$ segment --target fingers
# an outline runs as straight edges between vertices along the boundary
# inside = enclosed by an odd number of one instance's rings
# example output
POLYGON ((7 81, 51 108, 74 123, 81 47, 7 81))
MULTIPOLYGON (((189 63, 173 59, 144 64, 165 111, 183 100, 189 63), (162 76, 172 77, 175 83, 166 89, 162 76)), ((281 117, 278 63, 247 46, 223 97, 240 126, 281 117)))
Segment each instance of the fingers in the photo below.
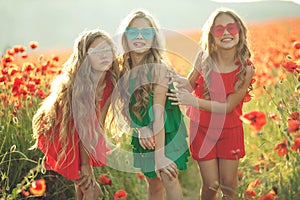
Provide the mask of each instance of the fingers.
POLYGON ((76 183, 76 180, 75 182, 75 187, 76 195, 76 199, 81 200, 83 199, 83 194, 80 188, 76 183))
POLYGON ((172 101, 171 104, 172 105, 181 105, 180 98, 181 92, 179 90, 175 89, 171 89, 172 90, 170 91, 174 93, 170 93, 165 94, 169 97, 167 98, 172 101))
POLYGON ((160 181, 161 179, 161 177, 160 170, 156 170, 157 177, 158 177, 160 181))
POLYGON ((100 187, 99 184, 95 183, 97 184, 94 186, 91 185, 87 188, 80 187, 76 186, 81 190, 82 196, 83 197, 79 200, 86 200, 95 199, 99 199, 99 196, 100 198, 102 192, 100 187))
POLYGON ((80 179, 79 178, 76 182, 76 186, 77 185, 80 187, 85 184, 85 183, 87 180, 87 176, 81 176, 80 179))
POLYGON ((81 176, 83 177, 79 177, 81 178, 75 182, 77 186, 78 185, 80 187, 85 189, 85 190, 89 188, 90 185, 95 186, 96 182, 92 180, 94 179, 93 178, 89 176, 85 175, 81 176))
MULTIPOLYGON (((174 167, 170 165, 166 167, 162 169, 161 168, 158 172, 160 173, 158 174, 163 173, 169 178, 170 182, 171 181, 177 178, 178 174, 178 171, 176 166, 174 169, 174 167)), ((160 174, 160 178, 161 180, 161 176, 160 174)))
POLYGON ((151 150, 155 149, 155 142, 153 138, 153 137, 144 138, 140 137, 139 139, 140 145, 141 145, 143 149, 153 149, 151 150))

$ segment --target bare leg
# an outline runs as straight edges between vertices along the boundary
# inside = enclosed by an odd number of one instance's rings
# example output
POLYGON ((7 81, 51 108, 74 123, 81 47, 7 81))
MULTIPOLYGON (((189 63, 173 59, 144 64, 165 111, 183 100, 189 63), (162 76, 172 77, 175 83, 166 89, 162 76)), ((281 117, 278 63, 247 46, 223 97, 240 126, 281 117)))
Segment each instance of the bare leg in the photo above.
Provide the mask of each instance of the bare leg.
POLYGON ((201 196, 201 200, 215 200, 217 199, 218 183, 219 179, 218 160, 216 159, 212 159, 214 160, 202 161, 198 161, 198 164, 199 166, 202 179, 202 186, 200 196, 201 196))
POLYGON ((97 183, 95 187, 89 186, 88 189, 85 189, 75 184, 76 194, 76 199, 81 200, 96 200, 100 197, 101 193, 101 189, 98 183, 97 183))
POLYGON ((166 190, 166 199, 169 200, 183 200, 182 188, 181 187, 179 182, 178 177, 177 177, 171 181, 170 180, 168 176, 164 173, 161 173, 161 176, 163 184, 166 190))
POLYGON ((148 200, 163 200, 164 198, 164 188, 162 182, 157 178, 150 178, 146 177, 147 182, 148 196, 148 200))
POLYGON ((98 183, 97 183, 95 187, 90 186, 87 190, 84 191, 84 199, 82 200, 98 200, 101 194, 101 189, 98 183))
POLYGON ((82 193, 80 188, 78 188, 80 187, 75 184, 74 185, 75 185, 76 196, 76 200, 83 200, 83 193, 82 193))
POLYGON ((237 200, 238 199, 237 192, 238 181, 237 177, 238 167, 238 160, 231 160, 223 159, 219 159, 220 180, 220 187, 222 191, 223 195, 223 199, 237 200))

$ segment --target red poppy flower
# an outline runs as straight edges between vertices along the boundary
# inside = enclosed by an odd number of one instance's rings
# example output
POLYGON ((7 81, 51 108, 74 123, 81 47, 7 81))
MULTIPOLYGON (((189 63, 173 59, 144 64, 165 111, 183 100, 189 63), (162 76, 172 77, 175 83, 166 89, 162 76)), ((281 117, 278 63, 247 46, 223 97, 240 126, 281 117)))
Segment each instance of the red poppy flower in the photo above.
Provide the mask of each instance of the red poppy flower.
POLYGON ((114 195, 114 200, 117 200, 121 198, 126 198, 127 196, 127 192, 124 190, 121 190, 117 191, 114 195))
POLYGON ((12 76, 18 72, 18 69, 14 67, 12 69, 11 67, 8 71, 8 73, 11 77, 12 76))
POLYGON ((14 58, 13 56, 6 54, 5 56, 4 54, 3 60, 6 64, 7 63, 13 62, 14 58))
POLYGON ((26 53, 24 53, 20 56, 24 59, 28 58, 28 54, 26 53))
POLYGON ((300 119, 300 116, 298 112, 292 112, 290 115, 290 117, 294 120, 300 119))
POLYGON ((249 128, 254 131, 260 131, 265 124, 266 124, 266 116, 264 112, 260 111, 253 111, 249 112, 240 117, 241 120, 247 124, 249 124, 249 128))
POLYGON ((30 187, 30 189, 29 189, 31 194, 35 196, 43 196, 46 190, 46 183, 45 179, 41 179, 37 180, 33 181, 33 182, 30 187))
POLYGON ((300 49, 300 42, 299 41, 295 41, 297 42, 294 42, 294 48, 296 49, 300 49))
POLYGON ((24 197, 28 197, 30 194, 28 191, 24 190, 22 190, 22 194, 24 197))
POLYGON ((283 66, 288 72, 292 73, 297 72, 298 68, 300 68, 299 64, 298 66, 297 63, 294 61, 288 61, 288 62, 283 65, 283 66))
POLYGON ((29 81, 26 85, 26 86, 29 92, 30 91, 32 93, 34 93, 36 89, 36 87, 35 82, 31 81, 29 81))
POLYGON ((29 72, 33 70, 35 69, 33 68, 35 68, 33 63, 27 62, 26 61, 23 65, 23 71, 29 72))
POLYGON ((273 121, 278 121, 278 118, 276 113, 269 113, 268 118, 275 120, 273 121))
POLYGON ((53 55, 52 60, 58 62, 59 61, 59 57, 58 56, 54 56, 53 55))
POLYGON ((6 76, 2 75, 1 77, 0 75, 0 82, 6 82, 7 80, 6 76))
POLYGON ((267 194, 259 198, 259 200, 274 200, 274 199, 277 194, 277 188, 275 187, 273 187, 271 191, 267 194))
POLYGON ((29 44, 30 48, 32 49, 36 49, 38 46, 38 42, 34 41, 31 41, 29 44))
POLYGON ((36 85, 39 85, 41 83, 41 79, 36 78, 31 81, 34 81, 36 85))
POLYGON ((237 172, 238 176, 238 180, 241 181, 243 179, 244 175, 243 171, 238 170, 238 174, 237 172))
POLYGON ((260 169, 260 164, 256 164, 258 165, 254 165, 253 168, 255 171, 259 171, 260 169))
POLYGON ((250 197, 255 198, 256 196, 256 192, 255 194, 254 188, 260 184, 260 182, 257 178, 256 180, 252 181, 248 186, 245 192, 249 198, 250 197))
POLYGON ((300 133, 299 136, 298 134, 294 140, 294 144, 292 145, 292 149, 295 151, 300 150, 300 133))
POLYGON ((286 139, 284 139, 282 143, 280 143, 277 145, 276 146, 274 149, 276 152, 276 149, 279 156, 283 156, 287 154, 288 154, 287 146, 286 142, 287 143, 286 139))
POLYGON ((16 52, 15 51, 14 49, 7 49, 6 54, 12 56, 14 56, 16 52))
POLYGON ((16 45, 11 48, 13 48, 15 53, 18 53, 19 51, 19 47, 20 46, 16 45))
POLYGON ((43 99, 46 98, 47 95, 45 94, 43 90, 39 89, 36 93, 36 95, 40 96, 39 97, 43 99))
POLYGON ((138 179, 143 180, 145 178, 144 174, 139 172, 138 174, 137 172, 137 175, 138 179))
POLYGON ((286 130, 290 133, 298 131, 300 128, 300 121, 291 119, 288 119, 288 130, 286 130))
POLYGON ((20 87, 24 82, 22 78, 18 78, 18 77, 14 79, 14 81, 12 91, 13 93, 17 92, 20 88, 20 87))
POLYGON ((26 51, 26 47, 22 46, 19 46, 19 51, 22 53, 26 51))
POLYGON ((100 174, 97 179, 98 182, 103 185, 112 185, 112 181, 108 178, 106 174, 100 174))

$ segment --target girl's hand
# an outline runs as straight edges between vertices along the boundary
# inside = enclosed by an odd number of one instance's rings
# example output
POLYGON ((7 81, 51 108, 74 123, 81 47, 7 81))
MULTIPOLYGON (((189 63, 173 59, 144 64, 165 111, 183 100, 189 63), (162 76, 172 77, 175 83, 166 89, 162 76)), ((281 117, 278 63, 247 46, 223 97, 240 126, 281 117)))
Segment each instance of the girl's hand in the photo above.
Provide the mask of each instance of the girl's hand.
POLYGON ((169 178, 170 182, 178 177, 178 169, 176 165, 173 161, 168 158, 164 156, 159 158, 157 158, 155 159, 156 171, 157 176, 161 181, 161 173, 165 173, 169 178))
POLYGON ((97 199, 101 196, 102 192, 100 187, 98 183, 96 183, 96 185, 94 187, 90 185, 91 186, 87 188, 89 189, 85 189, 81 187, 80 187, 76 184, 75 183, 76 195, 76 199, 80 200, 84 200, 97 199))
POLYGON ((100 195, 101 197, 102 192, 100 187, 98 183, 96 183, 96 184, 93 188, 92 186, 88 188, 89 189, 83 191, 83 200, 86 200, 99 199, 100 195))
POLYGON ((80 178, 74 183, 77 185, 81 188, 85 190, 87 190, 91 185, 91 187, 95 187, 96 185, 96 180, 94 175, 92 166, 89 164, 83 164, 82 166, 81 164, 80 178))
POLYGON ((170 77, 170 82, 169 80, 168 84, 176 83, 176 88, 186 88, 186 89, 190 87, 191 87, 189 82, 187 78, 183 77, 176 73, 174 69, 168 70, 168 72, 169 72, 167 76, 169 79, 170 77))
POLYGON ((139 142, 143 149, 151 149, 151 150, 155 149, 155 138, 153 132, 150 128, 146 126, 147 127, 138 128, 139 136, 139 142))
POLYGON ((196 97, 191 93, 188 91, 184 89, 172 89, 171 91, 174 93, 167 93, 168 98, 174 102, 170 103, 173 105, 187 105, 191 106, 198 107, 197 102, 197 97, 196 97))

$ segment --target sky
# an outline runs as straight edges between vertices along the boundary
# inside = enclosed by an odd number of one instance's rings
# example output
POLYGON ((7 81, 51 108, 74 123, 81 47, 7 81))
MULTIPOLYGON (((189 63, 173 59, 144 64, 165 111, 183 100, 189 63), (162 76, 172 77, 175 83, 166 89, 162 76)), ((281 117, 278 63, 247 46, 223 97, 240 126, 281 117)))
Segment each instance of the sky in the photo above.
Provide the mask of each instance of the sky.
POLYGON ((269 20, 274 20, 283 18, 294 17, 300 18, 300 0, 288 1, 270 0, 260 1, 240 0, 241 3, 236 3, 237 0, 150 0, 58 0, 0 0, 0 22, 1 26, 0 37, 0 52, 4 52, 8 48, 14 45, 27 45, 31 40, 38 41, 40 45, 40 49, 63 49, 72 48, 75 39, 79 33, 86 29, 100 28, 105 30, 112 35, 117 34, 117 29, 121 21, 128 13, 134 9, 142 8, 147 10, 159 21, 162 28, 171 30, 196 29, 200 29, 211 12, 219 7, 228 7, 235 10, 247 23, 252 23, 269 20))

